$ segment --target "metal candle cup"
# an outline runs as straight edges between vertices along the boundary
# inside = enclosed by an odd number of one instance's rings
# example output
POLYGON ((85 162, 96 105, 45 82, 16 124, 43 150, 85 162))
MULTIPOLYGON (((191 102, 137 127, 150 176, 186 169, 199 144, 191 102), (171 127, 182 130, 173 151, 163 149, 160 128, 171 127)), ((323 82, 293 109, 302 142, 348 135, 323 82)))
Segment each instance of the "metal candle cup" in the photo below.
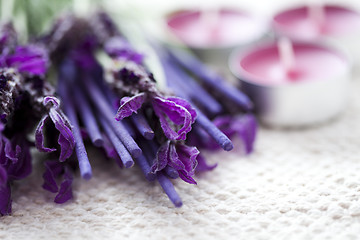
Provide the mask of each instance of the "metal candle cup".
POLYGON ((337 45, 340 47, 346 47, 352 58, 359 62, 360 58, 360 13, 346 7, 331 5, 319 6, 313 5, 315 6, 303 6, 291 9, 281 12, 274 16, 273 21, 273 26, 275 31, 278 36, 284 36, 297 41, 318 41, 329 42, 330 44, 337 45))
POLYGON ((261 19, 241 10, 219 9, 205 9, 203 10, 186 10, 178 11, 168 15, 166 19, 170 37, 186 45, 203 60, 209 63, 220 64, 220 66, 226 64, 228 57, 232 50, 237 47, 247 47, 259 40, 264 38, 268 31, 268 24, 261 19))
POLYGON ((306 43, 294 43, 290 46, 292 52, 287 53, 289 45, 285 44, 279 47, 277 43, 267 43, 246 52, 242 52, 237 50, 232 53, 229 63, 231 72, 241 81, 241 88, 253 101, 260 121, 266 125, 278 127, 300 127, 322 122, 335 116, 341 112, 345 107, 347 98, 348 84, 350 77, 350 64, 346 56, 340 52, 332 48, 318 44, 306 43), (289 67, 284 61, 293 61, 293 65, 289 67))

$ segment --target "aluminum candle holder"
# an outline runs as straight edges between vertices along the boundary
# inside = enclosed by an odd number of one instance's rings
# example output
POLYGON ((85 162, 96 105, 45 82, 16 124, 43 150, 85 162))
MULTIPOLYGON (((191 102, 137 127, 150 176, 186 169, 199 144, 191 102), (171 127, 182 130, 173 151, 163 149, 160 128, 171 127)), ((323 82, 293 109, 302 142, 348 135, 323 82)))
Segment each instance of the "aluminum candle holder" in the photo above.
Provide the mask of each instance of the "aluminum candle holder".
POLYGON ((296 43, 292 44, 286 40, 277 43, 267 43, 253 49, 244 53, 238 50, 234 51, 230 58, 229 64, 232 72, 241 82, 241 88, 253 100, 259 119, 266 125, 278 127, 300 127, 322 122, 338 115, 344 108, 346 104, 349 80, 350 78, 350 63, 346 55, 334 49, 320 44, 304 43, 296 43))

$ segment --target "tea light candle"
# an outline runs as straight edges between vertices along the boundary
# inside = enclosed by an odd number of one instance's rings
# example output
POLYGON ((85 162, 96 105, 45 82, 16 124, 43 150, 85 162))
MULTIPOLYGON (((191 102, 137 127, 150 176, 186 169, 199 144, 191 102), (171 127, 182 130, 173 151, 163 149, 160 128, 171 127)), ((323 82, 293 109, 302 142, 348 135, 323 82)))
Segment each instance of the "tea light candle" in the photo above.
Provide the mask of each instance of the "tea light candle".
POLYGON ((280 39, 279 43, 268 43, 264 45, 253 49, 247 52, 235 51, 230 58, 230 68, 232 72, 241 82, 241 88, 253 101, 260 120, 265 124, 273 126, 290 127, 303 126, 324 121, 337 115, 345 106, 348 86, 350 65, 346 56, 334 49, 319 44, 303 43, 292 43, 288 40, 284 39, 280 39))
POLYGON ((170 33, 178 40, 189 47, 204 60, 208 60, 217 62, 221 61, 226 62, 229 54, 234 47, 241 46, 245 47, 264 37, 268 30, 267 24, 261 19, 241 10, 219 9, 206 9, 202 10, 185 10, 176 12, 169 15, 166 20, 167 27, 170 33))
POLYGON ((350 53, 353 53, 353 58, 360 54, 360 47, 359 43, 360 35, 360 13, 344 7, 331 5, 312 5, 308 6, 304 6, 284 11, 276 15, 273 19, 273 27, 278 36, 285 36, 295 40, 308 41, 329 40, 336 44, 346 47, 350 53))

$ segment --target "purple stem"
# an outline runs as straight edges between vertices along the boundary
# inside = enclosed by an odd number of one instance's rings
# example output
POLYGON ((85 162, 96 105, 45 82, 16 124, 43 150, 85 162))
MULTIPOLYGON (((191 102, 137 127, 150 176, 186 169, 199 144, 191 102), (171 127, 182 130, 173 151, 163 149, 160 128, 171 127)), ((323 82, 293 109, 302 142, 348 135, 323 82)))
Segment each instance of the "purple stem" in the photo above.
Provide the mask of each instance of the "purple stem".
POLYGON ((156 156, 157 151, 153 151, 151 145, 155 145, 154 140, 149 140, 147 141, 143 139, 139 139, 140 145, 148 162, 150 166, 152 166, 154 162, 154 160, 156 156))
POLYGON ((212 141, 209 135, 210 134, 207 134, 203 128, 202 128, 197 124, 195 124, 192 130, 194 131, 194 132, 197 136, 203 145, 204 143, 205 147, 210 141, 212 141))
POLYGON ((133 114, 131 118, 132 121, 137 129, 144 138, 148 140, 152 140, 154 137, 154 132, 149 125, 145 117, 142 113, 139 112, 138 114, 133 114))
POLYGON ((174 87, 175 91, 179 88, 190 98, 205 108, 212 116, 219 114, 222 110, 222 106, 208 93, 190 76, 178 67, 175 62, 165 58, 162 62, 164 71, 166 76, 166 78, 170 85, 174 87))
POLYGON ((163 174, 159 172, 158 174, 157 172, 157 179, 159 182, 161 186, 169 198, 175 206, 176 207, 181 207, 182 205, 182 201, 175 189, 173 185, 169 179, 163 174))
MULTIPOLYGON (((68 97, 66 91, 61 91, 62 95, 64 109, 72 125, 73 137, 74 135, 75 143, 75 150, 79 164, 80 173, 83 179, 89 180, 92 176, 92 170, 84 144, 81 134, 76 114, 75 110, 73 106, 69 101, 69 95, 68 97)), ((65 84, 65 82, 63 82, 59 85, 61 85, 65 84)))
POLYGON ((145 176, 145 178, 149 181, 154 181, 156 177, 156 175, 155 174, 151 172, 151 169, 149 164, 145 156, 143 155, 139 156, 141 157, 135 158, 136 163, 137 163, 139 166, 145 176))
POLYGON ((76 106, 82 120, 86 128, 92 142, 95 146, 99 147, 103 145, 103 140, 98 125, 94 116, 95 116, 89 104, 86 99, 86 98, 82 92, 75 88, 73 88, 73 94, 76 106))
POLYGON ((167 165, 164 170, 167 176, 173 179, 175 179, 179 177, 179 174, 177 170, 172 167, 168 165, 167 165))
POLYGON ((102 114, 103 118, 105 118, 109 125, 122 142, 133 157, 136 158, 138 157, 143 153, 139 147, 121 122, 117 122, 114 118, 112 107, 108 103, 106 99, 99 89, 95 85, 92 81, 93 80, 88 78, 88 81, 83 84, 85 87, 89 96, 91 96, 91 99, 99 112, 102 114))
POLYGON ((168 48, 168 51, 173 59, 186 68, 199 78, 199 80, 211 87, 215 90, 220 93, 225 97, 231 100, 245 110, 251 110, 253 107, 251 100, 243 93, 234 87, 228 84, 218 75, 211 71, 206 66, 193 56, 185 51, 180 49, 168 48))
POLYGON ((144 171, 145 176, 150 175, 152 175, 151 179, 152 178, 156 179, 156 175, 155 174, 151 172, 151 166, 153 163, 154 157, 155 159, 155 155, 151 150, 149 144, 149 143, 153 141, 147 141, 143 139, 139 139, 139 143, 142 149, 144 154, 142 155, 146 161, 149 168, 146 173, 144 171))
POLYGON ((102 126, 106 134, 110 141, 113 145, 119 156, 125 168, 129 168, 133 166, 134 164, 134 162, 130 154, 123 144, 116 135, 111 128, 107 121, 101 116, 99 116, 99 119, 102 126))
POLYGON ((124 126, 126 130, 127 130, 131 137, 135 139, 136 138, 136 134, 130 122, 126 120, 129 120, 127 119, 123 119, 121 122, 124 126))
POLYGON ((197 116, 196 123, 202 128, 219 144, 225 151, 229 151, 233 149, 233 145, 230 139, 220 130, 199 110, 195 108, 197 113, 197 116))

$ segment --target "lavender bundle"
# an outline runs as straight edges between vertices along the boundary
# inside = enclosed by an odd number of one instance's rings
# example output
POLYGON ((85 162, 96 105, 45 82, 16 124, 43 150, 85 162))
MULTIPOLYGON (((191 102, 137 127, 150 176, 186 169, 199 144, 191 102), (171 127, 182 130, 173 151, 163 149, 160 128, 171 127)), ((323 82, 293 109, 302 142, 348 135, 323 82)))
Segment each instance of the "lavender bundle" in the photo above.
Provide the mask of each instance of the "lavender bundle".
POLYGON ((49 158, 44 163, 45 167, 43 188, 56 194, 54 202, 63 203, 73 198, 71 186, 74 178, 74 172, 78 169, 82 178, 89 180, 92 176, 92 168, 88 157, 84 140, 89 139, 94 147, 102 148, 107 158, 111 158, 122 168, 129 168, 138 165, 148 181, 157 180, 169 198, 176 207, 180 207, 182 202, 170 179, 179 178, 190 184, 196 184, 195 172, 212 170, 216 165, 208 165, 198 149, 203 148, 214 149, 220 147, 229 152, 233 147, 230 137, 237 134, 243 139, 247 154, 252 151, 256 130, 256 121, 250 113, 251 104, 246 96, 231 86, 222 84, 212 76, 207 76, 208 69, 195 59, 176 53, 172 49, 158 48, 169 85, 169 90, 161 90, 157 87, 156 78, 143 63, 144 56, 136 51, 121 33, 107 14, 101 11, 89 19, 83 19, 70 15, 58 19, 48 33, 38 38, 37 45, 18 46, 13 29, 4 25, 0 42, 1 57, 0 76, 1 117, 0 130, 1 143, 0 148, 0 204, 1 216, 11 213, 10 187, 11 181, 26 177, 31 171, 30 147, 34 146, 40 151, 48 153, 49 158), (57 95, 47 80, 50 63, 57 74, 57 95), (190 60, 197 64, 196 70, 187 65, 190 60), (29 136, 35 131, 35 142, 31 143, 29 136), (27 124, 17 126, 24 118, 28 119, 27 124), (20 172, 14 175, 13 168, 20 172))

